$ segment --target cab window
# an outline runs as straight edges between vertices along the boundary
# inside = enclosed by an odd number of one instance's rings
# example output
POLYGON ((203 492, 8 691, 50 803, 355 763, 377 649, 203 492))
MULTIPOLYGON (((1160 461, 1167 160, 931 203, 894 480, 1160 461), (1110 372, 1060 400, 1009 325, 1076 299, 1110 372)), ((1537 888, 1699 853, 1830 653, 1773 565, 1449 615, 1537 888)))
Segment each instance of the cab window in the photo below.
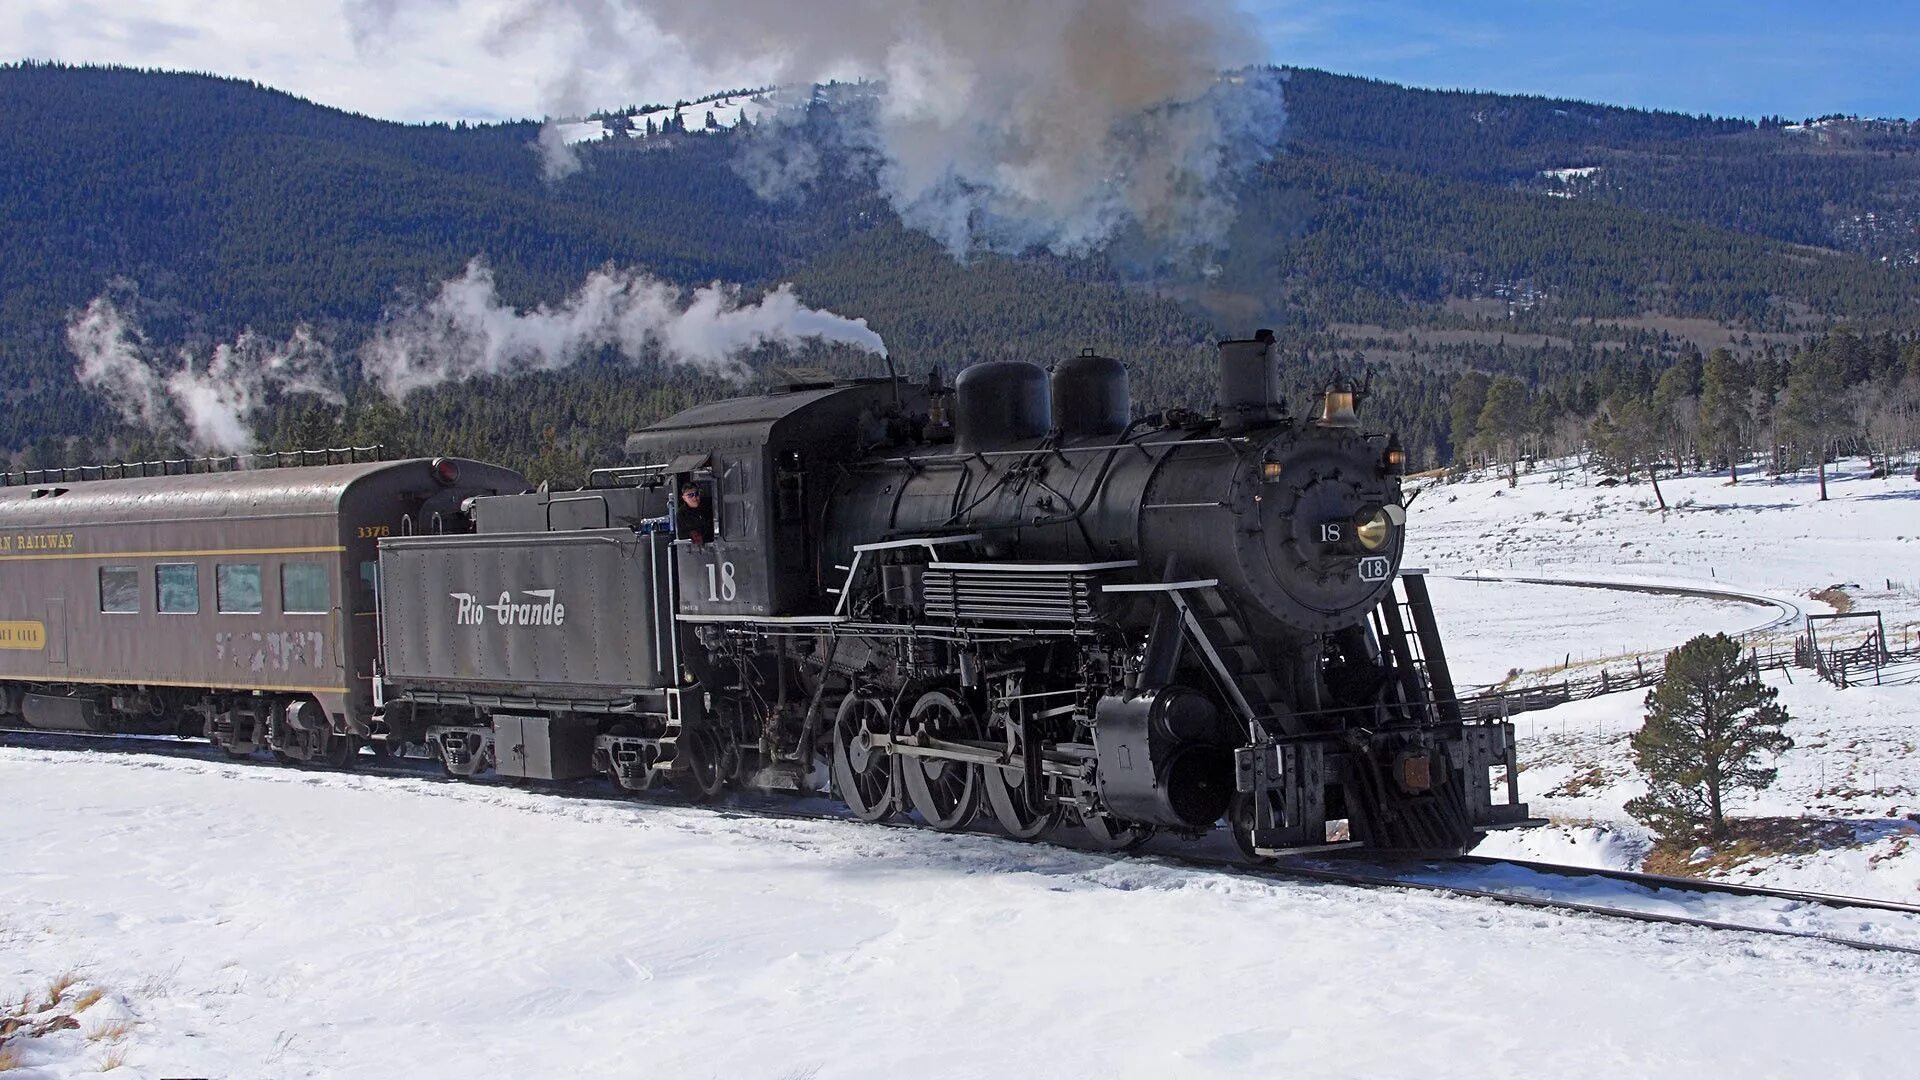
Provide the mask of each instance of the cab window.
POLYGON ((714 540, 719 534, 718 503, 712 479, 691 479, 680 483, 674 506, 677 539, 703 544, 714 540))

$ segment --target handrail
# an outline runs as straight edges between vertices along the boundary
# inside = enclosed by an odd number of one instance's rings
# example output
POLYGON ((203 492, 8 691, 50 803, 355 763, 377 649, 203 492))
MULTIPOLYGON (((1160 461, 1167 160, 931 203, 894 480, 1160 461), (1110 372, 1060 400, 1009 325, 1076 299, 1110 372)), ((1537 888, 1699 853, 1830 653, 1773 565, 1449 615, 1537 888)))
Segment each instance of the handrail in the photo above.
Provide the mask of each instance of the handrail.
POLYGON ((0 473, 0 487, 52 483, 67 483, 106 479, 124 479, 240 471, 257 468, 301 467, 311 465, 350 464, 387 460, 386 446, 382 443, 364 446, 268 451, 246 454, 38 468, 0 473))
POLYGON ((837 592, 838 596, 833 615, 843 615, 863 558, 868 551, 893 549, 923 545, 928 547, 930 556, 934 548, 943 545, 981 540, 983 535, 976 533, 943 536, 907 538, 856 545, 854 555, 841 588, 837 592))

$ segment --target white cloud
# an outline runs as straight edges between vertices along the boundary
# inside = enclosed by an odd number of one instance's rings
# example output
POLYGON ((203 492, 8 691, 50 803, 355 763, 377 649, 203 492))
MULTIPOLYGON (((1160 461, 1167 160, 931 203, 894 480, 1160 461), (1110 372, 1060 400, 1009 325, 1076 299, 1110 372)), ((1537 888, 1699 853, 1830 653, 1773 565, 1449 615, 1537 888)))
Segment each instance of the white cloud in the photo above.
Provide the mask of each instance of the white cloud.
POLYGON ((748 81, 753 73, 703 71, 674 49, 655 45, 657 55, 636 56, 603 72, 579 69, 579 25, 527 26, 514 22, 526 7, 517 0, 453 0, 392 6, 377 0, 347 0, 266 4, 251 0, 149 0, 126 7, 71 0, 8 0, 0 9, 0 60, 32 59, 201 71, 250 79, 331 106, 382 118, 405 121, 537 118, 550 112, 670 100, 748 81), (355 39, 347 8, 359 13, 393 8, 384 32, 355 39))

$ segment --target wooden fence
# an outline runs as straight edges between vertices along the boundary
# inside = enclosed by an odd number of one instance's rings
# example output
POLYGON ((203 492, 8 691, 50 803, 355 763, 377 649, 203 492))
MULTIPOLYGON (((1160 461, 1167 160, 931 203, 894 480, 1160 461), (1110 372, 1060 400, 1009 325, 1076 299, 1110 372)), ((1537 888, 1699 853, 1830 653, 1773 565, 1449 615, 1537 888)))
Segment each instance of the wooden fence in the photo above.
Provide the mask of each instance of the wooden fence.
MULTIPOLYGON (((1792 648, 1771 650, 1749 649, 1749 660, 1755 670, 1811 669, 1817 676, 1841 688, 1865 683, 1888 684, 1920 682, 1920 648, 1887 651, 1876 638, 1848 648, 1815 649, 1809 637, 1801 636, 1792 648)), ((1631 668, 1603 669, 1595 675, 1542 685, 1490 691, 1460 699, 1462 715, 1469 720, 1496 719, 1614 693, 1645 689, 1658 683, 1665 672, 1663 661, 1636 660, 1631 668)))

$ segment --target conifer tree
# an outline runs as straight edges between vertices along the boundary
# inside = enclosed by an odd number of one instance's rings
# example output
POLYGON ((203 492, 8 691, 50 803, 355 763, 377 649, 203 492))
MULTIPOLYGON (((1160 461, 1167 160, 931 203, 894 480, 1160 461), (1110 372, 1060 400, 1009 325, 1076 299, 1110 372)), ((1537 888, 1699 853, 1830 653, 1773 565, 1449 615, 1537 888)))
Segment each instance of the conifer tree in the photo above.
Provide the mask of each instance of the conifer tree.
POLYGON ((1782 417, 1799 436, 1803 445, 1812 447, 1818 471, 1819 499, 1824 502, 1828 498, 1825 463, 1834 438, 1851 420, 1841 391, 1843 386, 1839 367, 1829 350, 1816 345, 1795 356, 1787 381, 1782 417))
POLYGON ((1740 365, 1728 350, 1716 347, 1705 362, 1699 408, 1702 441, 1718 448, 1725 455, 1731 482, 1737 483, 1739 458, 1744 447, 1743 437, 1750 389, 1740 365))
POLYGON ((1761 765, 1762 754, 1779 754, 1794 745, 1782 729, 1790 717, 1776 701, 1777 691, 1763 683, 1736 641, 1724 634, 1700 635, 1669 653, 1661 682, 1647 695, 1644 727, 1632 737, 1637 767, 1647 780, 1648 794, 1626 802, 1627 813, 1669 838, 1706 834, 1717 841, 1726 837, 1725 803, 1736 792, 1763 789, 1773 783, 1778 770, 1761 765))
POLYGON ((1453 458, 1456 464, 1464 464, 1469 460, 1471 447, 1478 432, 1479 420, 1484 407, 1490 381, 1487 375, 1478 371, 1468 371, 1460 376, 1453 385, 1449 397, 1450 430, 1453 458))
POLYGON ((1487 390, 1478 426, 1482 438, 1487 440, 1508 465, 1509 487, 1517 487, 1517 464, 1522 438, 1526 434, 1531 418, 1525 383, 1512 375, 1502 375, 1492 381, 1487 390))

